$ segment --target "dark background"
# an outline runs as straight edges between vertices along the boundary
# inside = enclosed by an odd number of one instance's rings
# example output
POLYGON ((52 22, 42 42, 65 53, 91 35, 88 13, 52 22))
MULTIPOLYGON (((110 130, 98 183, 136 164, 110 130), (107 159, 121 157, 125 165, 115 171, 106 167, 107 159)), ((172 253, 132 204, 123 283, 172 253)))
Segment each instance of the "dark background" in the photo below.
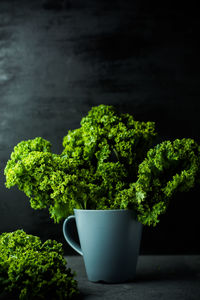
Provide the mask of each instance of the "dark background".
MULTIPOLYGON (((74 253, 66 244, 62 236, 62 224, 55 224, 50 219, 47 211, 35 211, 30 208, 29 201, 23 193, 14 188, 7 190, 4 186, 4 179, 3 171, 14 146, 20 141, 40 136, 52 142, 54 153, 62 152, 62 139, 69 129, 79 128, 81 118, 86 115, 92 106, 102 104, 114 105, 122 112, 132 113, 137 120, 155 121, 158 134, 158 141, 169 139, 188 137, 194 138, 199 144, 200 123, 199 118, 200 109, 199 40, 199 19, 197 7, 191 3, 175 5, 174 1, 96 0, 72 0, 71 8, 54 10, 44 8, 42 1, 0 0, 0 232, 11 231, 22 228, 28 233, 39 235, 42 239, 53 238, 65 243, 66 253, 74 253)), ((168 253, 200 253, 199 236, 200 221, 199 210, 200 189, 196 188, 190 193, 177 195, 156 228, 144 228, 140 253, 168 253)))

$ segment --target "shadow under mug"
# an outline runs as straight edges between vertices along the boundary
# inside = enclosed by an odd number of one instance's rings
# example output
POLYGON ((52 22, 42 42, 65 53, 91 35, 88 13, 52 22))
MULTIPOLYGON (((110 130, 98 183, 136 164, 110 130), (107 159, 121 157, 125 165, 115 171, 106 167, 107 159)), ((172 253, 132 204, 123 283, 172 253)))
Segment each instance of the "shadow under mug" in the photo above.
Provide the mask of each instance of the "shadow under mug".
POLYGON ((136 274, 136 269, 139 251, 142 232, 142 224, 137 221, 136 213, 131 210, 94 210, 74 209, 74 215, 67 218, 63 224, 63 233, 66 240, 73 249, 83 256, 86 271, 89 281, 98 282, 117 283, 129 281, 134 279, 136 274), (80 245, 73 239, 73 233, 76 225, 80 243, 80 245))

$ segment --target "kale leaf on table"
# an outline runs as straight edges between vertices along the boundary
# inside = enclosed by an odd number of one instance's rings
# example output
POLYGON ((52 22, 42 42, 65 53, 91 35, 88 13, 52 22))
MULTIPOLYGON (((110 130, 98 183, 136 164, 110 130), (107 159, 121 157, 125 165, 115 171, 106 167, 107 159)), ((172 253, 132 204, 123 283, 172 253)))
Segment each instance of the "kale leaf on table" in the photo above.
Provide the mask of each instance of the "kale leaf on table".
POLYGON ((67 299, 71 299, 78 294, 77 283, 71 270, 72 269, 66 267, 66 261, 63 256, 62 244, 52 240, 47 240, 43 244, 39 237, 27 234, 22 230, 18 230, 10 233, 2 233, 0 236, 0 293, 10 293, 16 295, 18 299, 22 300, 41 299, 58 299, 62 300, 67 299))

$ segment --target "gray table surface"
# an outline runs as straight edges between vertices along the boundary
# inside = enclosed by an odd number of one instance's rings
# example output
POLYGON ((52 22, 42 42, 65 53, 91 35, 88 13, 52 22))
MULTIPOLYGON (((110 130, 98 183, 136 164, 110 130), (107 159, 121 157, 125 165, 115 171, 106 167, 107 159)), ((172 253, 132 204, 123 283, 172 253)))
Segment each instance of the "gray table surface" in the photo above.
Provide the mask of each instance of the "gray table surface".
POLYGON ((137 275, 134 282, 119 284, 114 284, 92 283, 87 280, 83 259, 81 256, 66 256, 67 264, 69 267, 77 273, 76 277, 81 295, 81 299, 95 300, 99 299, 126 300, 132 299, 137 300, 179 300, 200 300, 200 255, 170 255, 166 256, 162 255, 143 255, 139 257, 137 268, 137 275))

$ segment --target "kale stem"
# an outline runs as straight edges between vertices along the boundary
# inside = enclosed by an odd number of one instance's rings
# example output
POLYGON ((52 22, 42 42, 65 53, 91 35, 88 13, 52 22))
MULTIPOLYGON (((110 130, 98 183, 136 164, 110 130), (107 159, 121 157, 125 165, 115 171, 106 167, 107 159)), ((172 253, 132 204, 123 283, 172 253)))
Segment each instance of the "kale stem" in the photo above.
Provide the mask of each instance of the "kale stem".
POLYGON ((117 152, 115 148, 113 148, 114 153, 118 160, 119 160, 119 157, 117 152))

